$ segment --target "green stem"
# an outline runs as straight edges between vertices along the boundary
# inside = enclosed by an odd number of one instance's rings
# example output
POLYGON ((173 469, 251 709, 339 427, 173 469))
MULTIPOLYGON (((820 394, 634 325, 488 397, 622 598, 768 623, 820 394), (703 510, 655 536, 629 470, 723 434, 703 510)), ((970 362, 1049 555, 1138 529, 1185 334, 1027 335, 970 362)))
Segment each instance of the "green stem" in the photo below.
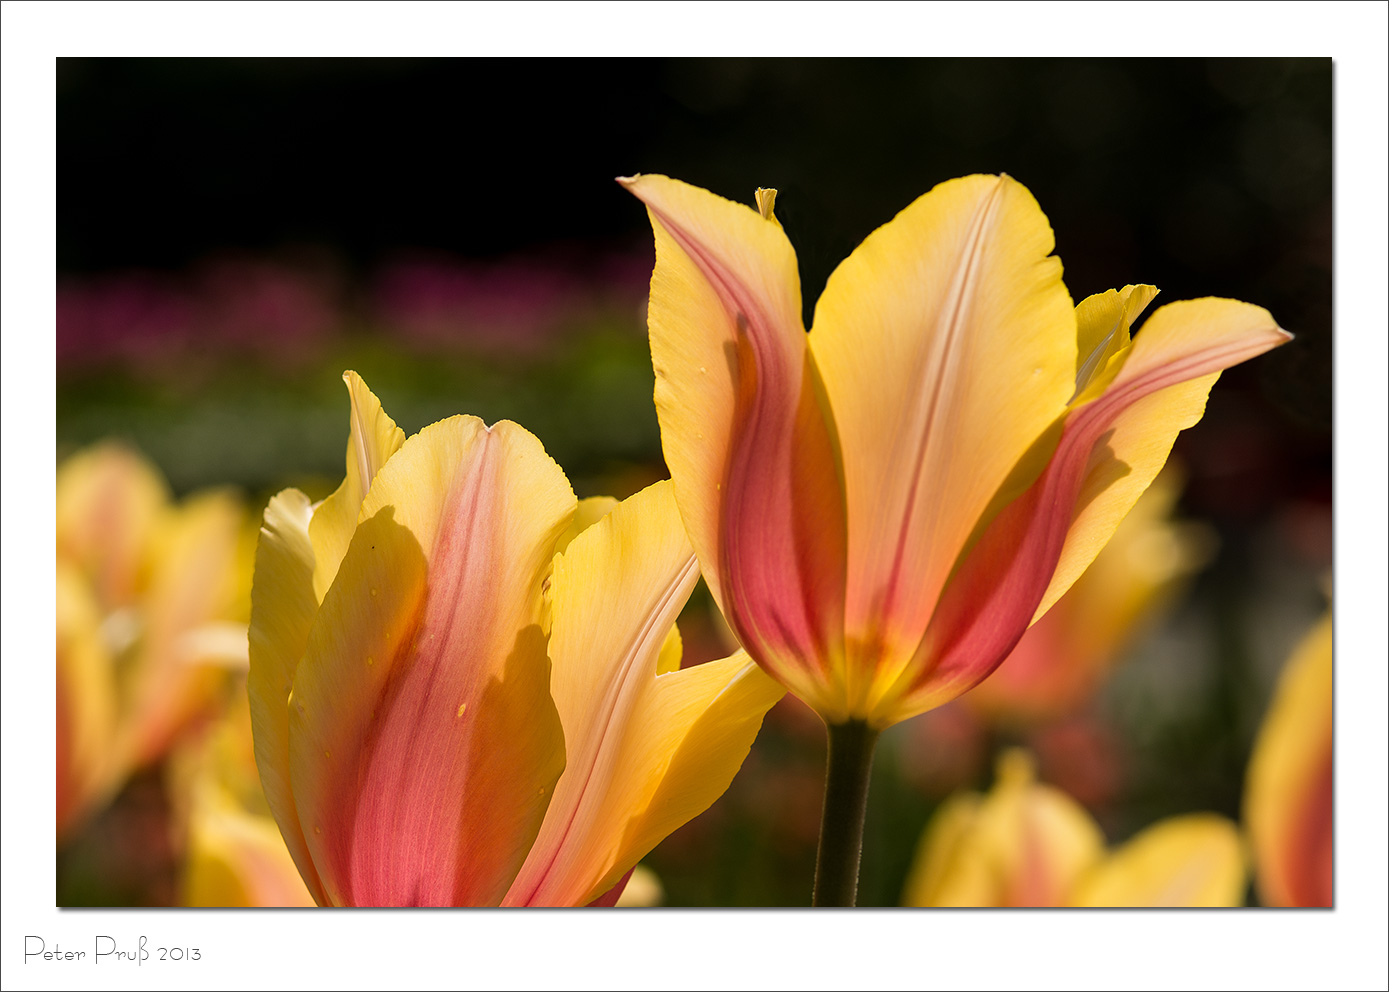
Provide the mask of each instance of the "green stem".
POLYGON ((868 790, 874 751, 879 732, 860 721, 828 726, 828 751, 825 796, 813 895, 813 906, 855 906, 868 790))

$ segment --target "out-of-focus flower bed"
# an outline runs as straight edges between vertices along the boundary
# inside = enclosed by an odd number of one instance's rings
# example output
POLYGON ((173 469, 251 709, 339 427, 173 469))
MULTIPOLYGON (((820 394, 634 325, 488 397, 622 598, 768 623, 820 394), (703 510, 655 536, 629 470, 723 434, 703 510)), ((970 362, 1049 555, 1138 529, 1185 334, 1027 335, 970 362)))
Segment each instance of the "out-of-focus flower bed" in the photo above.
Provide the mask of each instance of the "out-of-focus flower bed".
MULTIPOLYGON (((109 274, 63 281, 58 302, 58 456, 61 461, 101 439, 117 438, 158 466, 177 500, 212 485, 238 488, 254 520, 273 491, 293 484, 322 499, 340 480, 345 439, 341 372, 352 367, 368 379, 407 434, 458 411, 525 424, 567 472, 578 495, 626 496, 667 474, 662 461, 643 313, 649 257, 545 255, 482 263, 437 257, 402 258, 363 276, 322 257, 216 260, 180 273, 109 274)), ((1091 634, 1085 643, 1050 634, 1050 649, 1086 654, 1084 686, 1053 687, 1062 702, 1011 720, 1005 685, 892 728, 881 744, 870 798, 859 899, 862 905, 899 906, 921 833, 937 809, 959 790, 988 791, 998 755, 1020 744, 1035 754, 1038 780, 1065 792, 1092 815, 1112 848, 1168 817, 1207 811, 1239 823, 1248 762, 1283 662, 1326 605, 1320 580, 1330 567, 1330 492, 1308 484, 1297 495, 1229 505, 1229 472, 1287 472, 1263 422, 1238 416, 1238 397, 1229 406, 1178 446, 1196 513, 1171 489, 1161 514, 1174 513, 1185 537, 1140 537, 1157 595, 1133 607, 1134 630, 1107 631, 1075 621, 1070 634, 1091 634)), ((261 867, 259 881, 231 883, 235 852, 255 851, 269 820, 225 756, 235 751, 237 711, 221 731, 205 717, 176 743, 177 760, 153 757, 92 801, 87 820, 59 841, 58 900, 61 905, 158 905, 245 897, 254 890, 301 895, 261 867)), ((669 905, 805 906, 813 870, 824 774, 824 727, 801 703, 788 696, 769 715, 743 769, 725 796, 646 858, 669 905)), ((687 665, 726 655, 731 637, 701 585, 680 619, 687 665)), ((217 697, 244 706, 235 673, 217 697)))

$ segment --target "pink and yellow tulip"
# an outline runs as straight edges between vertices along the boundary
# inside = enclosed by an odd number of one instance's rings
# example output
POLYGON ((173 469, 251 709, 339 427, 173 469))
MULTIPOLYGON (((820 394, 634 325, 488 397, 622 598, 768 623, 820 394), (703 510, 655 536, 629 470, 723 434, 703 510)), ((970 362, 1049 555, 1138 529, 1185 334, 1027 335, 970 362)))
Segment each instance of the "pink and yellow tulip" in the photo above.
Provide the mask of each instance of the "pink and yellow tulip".
POLYGON ((805 333, 795 253, 773 213, 774 190, 759 190, 755 211, 661 175, 620 180, 647 207, 657 242, 649 312, 657 410, 677 503, 709 586, 742 644, 759 664, 833 725, 861 722, 874 731, 945 703, 982 681, 1087 567, 1162 466, 1178 432, 1198 421, 1218 373, 1289 338, 1260 307, 1219 298, 1179 302, 1158 309, 1133 339, 1129 329, 1157 290, 1136 285, 1071 304, 1047 220, 1026 188, 1006 176, 972 176, 940 184, 874 233, 832 274, 815 308, 814 329, 805 333))
POLYGON ((1252 841, 1258 891, 1266 906, 1330 907, 1334 902, 1333 629, 1329 613, 1299 645, 1283 671, 1270 709, 1257 738, 1247 775, 1243 815, 1252 841))
POLYGON ((76 454, 60 466, 57 477, 57 684, 57 832, 61 839, 70 835, 121 786, 131 772, 160 758, 190 724, 211 709, 229 668, 245 670, 250 558, 241 503, 225 491, 198 494, 176 507, 156 470, 137 454, 118 444, 106 443, 76 454))
POLYGON ((1063 792, 1036 782, 1032 760, 1024 751, 1009 751, 1000 757, 996 785, 986 797, 970 793, 954 796, 941 807, 925 831, 904 892, 904 905, 944 907, 1179 906, 1200 907, 1242 905, 1247 870, 1240 835, 1234 823, 1213 814, 1194 814, 1167 819, 1143 831, 1111 853, 1106 853, 1103 833, 1088 812, 1063 792))
POLYGON ((608 895, 659 840, 709 806, 725 790, 746 755, 764 714, 783 692, 743 654, 682 670, 674 621, 700 573, 666 482, 614 506, 610 499, 577 502, 564 475, 533 435, 505 420, 489 428, 473 417, 450 417, 407 440, 358 376, 348 372, 351 424, 345 483, 317 509, 296 489, 280 493, 266 510, 257 556, 251 627, 250 698, 257 760, 267 800, 309 890, 323 905, 585 905, 608 895))

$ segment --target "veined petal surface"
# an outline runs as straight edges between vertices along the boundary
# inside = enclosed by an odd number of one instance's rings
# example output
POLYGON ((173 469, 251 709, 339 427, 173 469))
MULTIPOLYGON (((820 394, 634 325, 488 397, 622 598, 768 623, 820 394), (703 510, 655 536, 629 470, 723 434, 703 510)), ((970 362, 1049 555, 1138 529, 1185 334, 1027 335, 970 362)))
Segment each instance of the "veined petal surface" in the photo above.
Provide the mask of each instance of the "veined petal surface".
POLYGON ((764 195, 765 214, 660 175, 621 180, 647 206, 655 235, 657 259, 652 279, 648 321, 656 380, 655 397, 664 450, 682 517, 712 592, 741 641, 784 683, 809 694, 824 682, 823 669, 842 642, 845 522, 835 442, 801 320, 801 298, 795 256, 764 195))
POLYGON ((1280 679, 1270 710, 1257 737, 1248 772, 1243 813, 1253 844, 1258 892, 1266 906, 1333 906, 1334 898, 1333 628, 1329 613, 1298 646, 1280 679))
POLYGON ((534 840, 565 759, 563 732, 549 692, 549 667, 542 628, 543 588, 557 541, 575 512, 575 499, 562 473, 531 434, 506 421, 488 428, 474 417, 454 417, 431 426, 412 438, 381 468, 362 506, 361 521, 315 621, 295 676, 290 713, 290 770, 300 823, 330 902, 359 905, 497 905, 534 840))
POLYGON ((674 621, 699 577, 698 562, 679 518, 670 483, 661 482, 637 494, 575 538, 554 566, 551 688, 564 728, 568 759, 538 837, 504 902, 508 905, 584 905, 607 893, 661 839, 709 806, 724 791, 744 759, 766 711, 785 692, 743 654, 687 669, 662 672, 679 649, 672 635, 674 621))
POLYGON ((872 234, 833 272, 816 307, 810 343, 832 409, 842 454, 848 516, 847 675, 868 674, 874 683, 847 686, 852 715, 863 716, 916 649, 955 560, 995 492, 1039 435, 1060 416, 1074 388, 1076 324, 1048 222, 1027 189, 1006 176, 973 176, 940 184, 872 234))

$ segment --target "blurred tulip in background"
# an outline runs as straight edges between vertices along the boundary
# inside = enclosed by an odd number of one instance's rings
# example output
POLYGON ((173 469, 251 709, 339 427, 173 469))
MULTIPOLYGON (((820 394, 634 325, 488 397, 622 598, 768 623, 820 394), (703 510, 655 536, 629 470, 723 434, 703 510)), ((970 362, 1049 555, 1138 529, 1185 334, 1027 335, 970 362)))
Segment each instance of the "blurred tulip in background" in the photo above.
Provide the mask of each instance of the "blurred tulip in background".
POLYGON ((1329 612, 1302 641, 1287 663, 1257 739, 1248 772, 1243 813, 1252 843, 1258 892, 1264 904, 1276 906, 1329 907, 1334 904, 1333 627, 1329 612))
POLYGON ((1000 756, 995 787, 986 797, 970 792, 952 797, 938 811, 923 834, 903 895, 904 905, 969 907, 1076 906, 1242 906, 1247 873, 1241 838, 1234 823, 1213 814, 1194 814, 1171 818, 1150 827, 1109 853, 1102 832, 1089 813, 1065 793, 1037 782, 1031 757, 1025 752, 1013 749, 1000 756))
POLYGON ((60 842, 76 833, 89 815, 104 804, 133 772, 160 759, 179 735, 214 708, 229 671, 245 670, 251 558, 250 536, 240 500, 225 491, 199 493, 175 506, 159 473, 139 455, 120 444, 106 443, 78 453, 59 466, 57 487, 57 828, 60 842))

